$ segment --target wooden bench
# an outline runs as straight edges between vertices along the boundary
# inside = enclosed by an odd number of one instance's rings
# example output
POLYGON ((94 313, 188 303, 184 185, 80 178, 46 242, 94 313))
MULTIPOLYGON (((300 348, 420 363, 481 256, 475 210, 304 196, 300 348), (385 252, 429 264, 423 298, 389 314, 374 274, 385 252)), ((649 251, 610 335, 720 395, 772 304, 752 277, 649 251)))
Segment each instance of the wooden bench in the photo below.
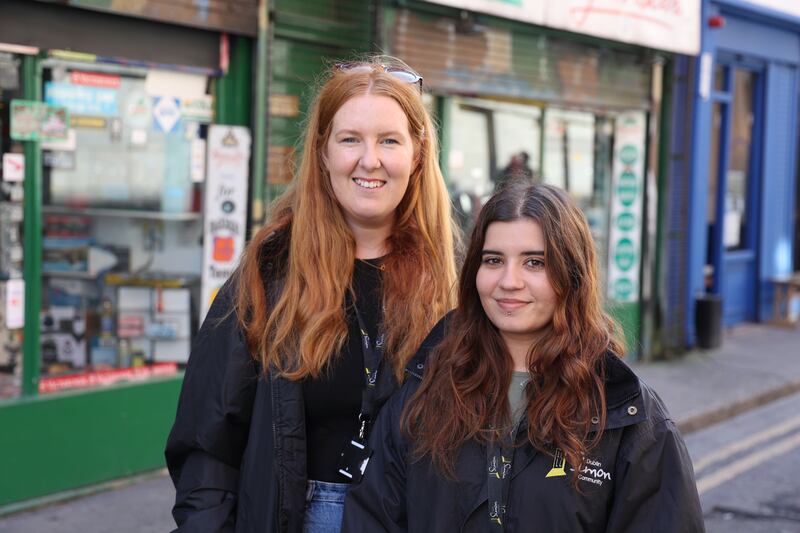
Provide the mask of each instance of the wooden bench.
POLYGON ((793 315, 792 310, 794 299, 800 297, 800 272, 796 272, 790 275, 774 278, 770 280, 773 284, 774 290, 773 315, 773 321, 778 324, 783 325, 793 326, 800 320, 800 316, 793 315))

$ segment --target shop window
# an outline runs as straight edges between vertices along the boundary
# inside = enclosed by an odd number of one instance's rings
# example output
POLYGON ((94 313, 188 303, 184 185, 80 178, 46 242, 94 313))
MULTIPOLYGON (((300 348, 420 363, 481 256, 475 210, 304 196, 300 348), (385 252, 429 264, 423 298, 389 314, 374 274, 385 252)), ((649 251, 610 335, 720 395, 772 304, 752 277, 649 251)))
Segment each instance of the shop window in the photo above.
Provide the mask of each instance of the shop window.
POLYGON ((22 97, 22 83, 20 70, 21 58, 14 54, 0 51, 0 400, 19 395, 21 382, 23 310, 24 288, 22 284, 23 272, 22 220, 23 216, 22 198, 23 190, 20 162, 24 161, 21 142, 11 141, 9 125, 11 100, 22 97))
POLYGON ((494 191, 510 178, 540 180, 539 162, 540 152, 541 110, 534 106, 475 99, 454 99, 452 103, 448 161, 448 175, 454 203, 463 228, 469 232, 480 208, 494 191))
POLYGON ((188 358, 192 334, 197 327, 201 269, 203 262, 202 188, 205 160, 205 141, 212 111, 206 76, 112 66, 47 61, 44 73, 43 97, 47 104, 67 108, 71 127, 64 141, 43 143, 44 214, 43 219, 41 338, 41 393, 157 375, 174 374, 188 358))
POLYGON ((490 195, 510 177, 528 179, 533 183, 550 183, 566 189, 585 213, 597 245, 600 266, 604 271, 607 260, 609 211, 612 158, 614 135, 614 115, 558 108, 542 108, 537 106, 480 99, 453 98, 450 109, 448 155, 448 176, 455 206, 464 230, 469 232, 480 208, 490 195))

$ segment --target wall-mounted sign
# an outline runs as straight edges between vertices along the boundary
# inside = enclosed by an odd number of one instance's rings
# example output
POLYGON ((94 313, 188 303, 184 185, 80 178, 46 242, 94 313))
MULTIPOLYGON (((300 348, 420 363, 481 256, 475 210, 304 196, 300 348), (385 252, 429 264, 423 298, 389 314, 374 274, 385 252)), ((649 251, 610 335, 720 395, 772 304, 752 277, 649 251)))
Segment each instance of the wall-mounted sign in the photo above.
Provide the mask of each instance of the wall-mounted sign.
POLYGON ((44 99, 49 105, 62 106, 68 109, 70 113, 94 116, 117 116, 119 112, 117 95, 118 91, 114 89, 84 85, 74 85, 70 83, 54 82, 45 82, 44 99))
POLYGON ((247 127, 211 125, 208 130, 207 153, 207 170, 204 206, 205 211, 203 265, 201 289, 201 322, 205 316, 219 289, 233 272, 237 265, 245 243, 247 197, 251 143, 251 136, 247 127))
POLYGON ((630 112, 619 115, 616 119, 611 200, 611 225, 609 233, 608 299, 618 302, 633 302, 638 301, 643 187, 645 167, 645 153, 646 123, 645 114, 641 112, 630 112))
POLYGON ((154 97, 153 113, 154 123, 157 131, 169 133, 175 128, 181 117, 180 103, 178 99, 173 97, 154 97))
POLYGON ((30 140, 34 141, 45 140, 62 140, 67 138, 68 132, 69 117, 66 109, 62 107, 55 107, 42 102, 23 100, 11 100, 11 138, 15 140, 30 140))
MULTIPOLYGON (((502 17, 628 43, 686 54, 698 54, 700 42, 700 16, 701 0, 649 0, 645 1, 615 0, 429 0, 434 2, 472 11, 482 12, 502 17)), ((769 0, 774 3, 781 0, 769 0)))
POLYGON ((291 118, 299 116, 299 96, 286 94, 271 94, 269 97, 269 112, 271 116, 286 117, 291 118))
POLYGON ((205 95, 201 97, 182 98, 180 102, 180 111, 182 119, 203 123, 210 123, 213 119, 213 98, 209 95, 205 95))
POLYGON ((25 158, 23 154, 13 153, 5 153, 2 158, 3 181, 14 182, 20 182, 24 181, 25 169, 25 158))

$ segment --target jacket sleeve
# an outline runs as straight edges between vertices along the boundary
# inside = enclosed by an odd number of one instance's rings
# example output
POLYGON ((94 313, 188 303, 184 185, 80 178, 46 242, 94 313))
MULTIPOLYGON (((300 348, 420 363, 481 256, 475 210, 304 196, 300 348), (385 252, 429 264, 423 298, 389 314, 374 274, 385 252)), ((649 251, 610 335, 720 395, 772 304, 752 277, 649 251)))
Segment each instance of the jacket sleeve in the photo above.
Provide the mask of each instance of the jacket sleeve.
POLYGON ((194 342, 185 374, 175 421, 167 442, 165 453, 168 468, 176 490, 176 501, 172 514, 178 526, 177 532, 226 532, 234 530, 240 464, 248 436, 253 400, 258 379, 257 367, 247 351, 233 308, 235 285, 229 280, 219 292, 194 342))
POLYGON ((610 533, 636 533, 645 531, 653 533, 697 533, 705 531, 704 523, 691 461, 683 440, 672 420, 664 419, 656 422, 649 420, 625 429, 630 434, 625 436, 618 455, 616 471, 615 490, 606 531, 610 533))
POLYGON ((381 411, 370 435, 369 444, 373 451, 364 475, 359 483, 354 485, 348 490, 345 502, 342 533, 407 532, 406 497, 407 466, 406 461, 406 445, 400 431, 400 416, 406 399, 412 394, 418 384, 415 380, 409 380, 387 403, 381 411))

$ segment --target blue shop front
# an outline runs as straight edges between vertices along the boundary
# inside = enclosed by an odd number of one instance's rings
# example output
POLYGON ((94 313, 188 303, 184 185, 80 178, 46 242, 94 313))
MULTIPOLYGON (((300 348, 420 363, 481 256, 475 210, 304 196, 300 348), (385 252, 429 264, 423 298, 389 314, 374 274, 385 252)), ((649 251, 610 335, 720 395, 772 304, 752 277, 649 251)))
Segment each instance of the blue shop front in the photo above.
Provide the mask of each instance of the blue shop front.
MULTIPOLYGON (((796 228, 797 188, 798 70, 800 66, 800 4, 778 0, 704 0, 701 53, 695 64, 692 123, 693 135, 689 187, 689 231, 687 237, 687 302, 694 302, 709 294, 719 296, 722 326, 729 327, 740 323, 769 321, 774 318, 775 281, 784 278, 800 268, 794 252, 796 228)), ((696 307, 685 314, 687 341, 690 346, 697 342, 696 307)))

